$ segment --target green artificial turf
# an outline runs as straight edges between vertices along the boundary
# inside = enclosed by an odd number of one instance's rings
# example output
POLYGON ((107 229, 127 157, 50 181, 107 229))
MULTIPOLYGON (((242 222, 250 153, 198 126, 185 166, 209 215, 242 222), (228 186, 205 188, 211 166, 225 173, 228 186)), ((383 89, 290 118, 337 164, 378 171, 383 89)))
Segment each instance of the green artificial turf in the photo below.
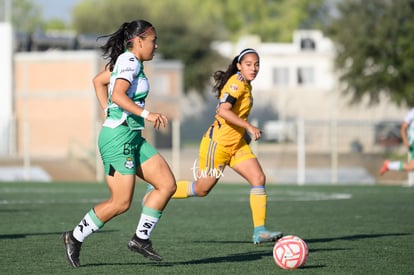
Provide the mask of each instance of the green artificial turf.
POLYGON ((323 185, 303 186, 267 184, 268 198, 267 223, 268 229, 283 231, 285 235, 294 234, 305 240, 310 251, 305 267, 292 271, 281 270, 275 263, 272 257, 273 244, 253 245, 251 241, 252 225, 249 203, 249 188, 247 184, 218 184, 208 197, 170 201, 152 236, 153 246, 165 259, 161 262, 153 262, 127 249, 127 243, 135 231, 141 208, 141 199, 146 189, 142 183, 137 184, 133 204, 129 211, 107 223, 102 230, 88 238, 81 248, 81 268, 73 269, 66 261, 61 233, 74 227, 91 207, 108 197, 109 193, 105 184, 80 183, 0 183, 0 274, 201 274, 282 274, 289 272, 308 274, 414 274, 414 188, 393 186, 323 185))

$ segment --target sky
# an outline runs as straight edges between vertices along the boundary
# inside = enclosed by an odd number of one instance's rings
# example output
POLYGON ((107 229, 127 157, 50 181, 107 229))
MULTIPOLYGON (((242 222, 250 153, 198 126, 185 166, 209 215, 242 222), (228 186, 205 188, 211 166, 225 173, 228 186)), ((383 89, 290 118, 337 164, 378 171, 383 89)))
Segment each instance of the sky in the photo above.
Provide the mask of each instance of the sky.
POLYGON ((44 20, 49 20, 53 18, 58 18, 65 22, 70 22, 71 18, 72 10, 76 5, 79 2, 83 0, 60 0, 56 1, 46 0, 33 0, 31 1, 42 8, 42 11, 44 20))

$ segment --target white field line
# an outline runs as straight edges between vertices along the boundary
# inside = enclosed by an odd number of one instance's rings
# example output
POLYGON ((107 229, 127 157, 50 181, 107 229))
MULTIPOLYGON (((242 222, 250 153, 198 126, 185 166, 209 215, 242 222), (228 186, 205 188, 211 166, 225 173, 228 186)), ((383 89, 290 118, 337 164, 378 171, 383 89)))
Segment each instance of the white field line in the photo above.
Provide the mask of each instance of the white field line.
MULTIPOLYGON (((70 204, 79 203, 98 203, 108 198, 104 194, 102 198, 68 199, 37 199, 15 200, 11 199, 9 200, 1 199, 1 194, 11 193, 52 194, 61 194, 68 191, 63 190, 36 188, 0 188, 0 205, 21 204, 63 204, 72 203, 70 204)), ((352 199, 352 194, 346 193, 315 192, 299 191, 284 191, 272 190, 267 192, 268 201, 317 201, 340 200, 352 199)), ((249 196, 248 189, 245 191, 238 190, 235 192, 228 190, 216 194, 212 193, 209 197, 216 198, 219 196, 226 196, 226 201, 249 201, 249 196), (227 196, 231 193, 233 195, 239 195, 235 197, 227 196)), ((76 194, 94 193, 95 191, 80 190, 69 192, 73 195, 68 194, 68 197, 76 197, 76 194)), ((193 198, 188 201, 196 202, 200 200, 193 198)))
POLYGON ((0 205, 18 205, 27 204, 34 205, 39 204, 37 205, 46 204, 69 204, 90 203, 97 203, 101 202, 105 200, 105 198, 102 198, 98 199, 92 199, 68 200, 18 200, 0 200, 0 205))

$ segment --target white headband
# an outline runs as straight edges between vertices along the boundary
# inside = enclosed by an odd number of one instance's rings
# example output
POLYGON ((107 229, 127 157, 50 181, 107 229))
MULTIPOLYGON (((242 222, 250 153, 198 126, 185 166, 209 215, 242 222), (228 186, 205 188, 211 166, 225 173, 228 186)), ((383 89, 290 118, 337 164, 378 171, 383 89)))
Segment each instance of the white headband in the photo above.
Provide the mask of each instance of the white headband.
POLYGON ((257 51, 256 51, 253 49, 247 49, 243 51, 239 54, 239 55, 237 60, 239 64, 243 56, 249 53, 256 53, 254 54, 258 55, 257 51))

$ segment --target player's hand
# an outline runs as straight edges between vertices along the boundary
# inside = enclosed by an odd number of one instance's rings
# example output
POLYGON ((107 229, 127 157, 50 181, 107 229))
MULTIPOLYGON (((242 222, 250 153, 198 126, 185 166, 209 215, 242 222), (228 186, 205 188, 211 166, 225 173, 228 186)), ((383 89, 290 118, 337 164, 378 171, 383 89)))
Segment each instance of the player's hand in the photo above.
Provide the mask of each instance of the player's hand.
POLYGON ((168 124, 168 119, 165 115, 158 113, 153 113, 151 112, 147 115, 149 116, 145 119, 153 123, 155 129, 159 129, 161 127, 165 128, 168 124))
POLYGON ((256 141, 260 139, 261 137, 262 131, 258 128, 254 126, 251 125, 247 130, 249 133, 252 139, 256 141))

